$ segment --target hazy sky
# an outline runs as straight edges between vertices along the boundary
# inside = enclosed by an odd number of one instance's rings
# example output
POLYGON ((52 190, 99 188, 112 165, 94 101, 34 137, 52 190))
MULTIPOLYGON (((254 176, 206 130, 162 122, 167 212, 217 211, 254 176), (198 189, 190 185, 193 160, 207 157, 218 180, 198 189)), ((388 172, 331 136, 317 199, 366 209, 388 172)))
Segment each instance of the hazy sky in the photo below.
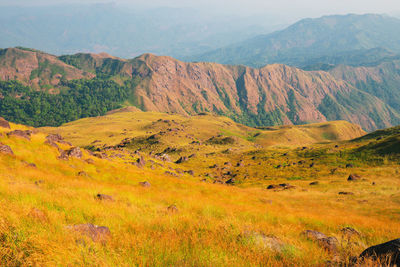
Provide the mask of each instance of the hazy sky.
POLYGON ((0 4, 7 5, 13 5, 17 4, 28 5, 67 3, 85 3, 108 2, 113 2, 126 5, 146 7, 158 7, 162 6, 175 7, 187 7, 207 9, 211 11, 239 12, 243 12, 247 14, 256 13, 273 13, 288 17, 298 18, 303 17, 313 17, 331 14, 358 13, 384 13, 394 15, 400 15, 400 0, 117 0, 113 1, 107 0, 0 0, 0 4))

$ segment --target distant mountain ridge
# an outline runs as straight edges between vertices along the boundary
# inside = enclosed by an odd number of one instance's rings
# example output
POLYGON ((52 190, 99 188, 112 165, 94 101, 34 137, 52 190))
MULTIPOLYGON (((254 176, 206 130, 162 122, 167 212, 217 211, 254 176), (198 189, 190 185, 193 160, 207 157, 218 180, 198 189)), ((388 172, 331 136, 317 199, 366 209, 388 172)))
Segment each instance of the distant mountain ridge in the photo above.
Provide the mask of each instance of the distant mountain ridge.
MULTIPOLYGON (((206 51, 252 37, 264 32, 271 32, 279 28, 273 15, 261 17, 244 17, 221 15, 212 16, 207 13, 188 8, 156 8, 150 9, 138 8, 135 4, 128 8, 114 3, 93 4, 93 1, 72 1, 76 4, 59 4, 66 1, 55 1, 50 5, 42 6, 33 4, 26 6, 0 6, 0 48, 17 46, 34 47, 57 55, 77 53, 82 51, 96 53, 105 52, 122 57, 131 58, 148 52, 179 57, 206 52, 206 51)), ((20 1, 15 1, 16 5, 20 1)))
MULTIPOLYGON (((251 39, 189 58, 186 60, 216 62, 226 64, 242 64, 255 67, 260 67, 267 64, 278 63, 291 65, 299 67, 310 65, 310 62, 317 63, 330 63, 325 61, 318 62, 317 59, 330 58, 347 52, 362 51, 367 51, 373 49, 385 49, 393 53, 400 53, 400 19, 387 16, 374 14, 358 15, 351 14, 349 15, 343 15, 327 16, 315 19, 304 19, 283 30, 265 35, 260 35, 251 39)), ((335 62, 345 64, 349 62, 335 62)))
MULTIPOLYGON (((340 74, 340 67, 329 72, 323 71, 305 71, 297 68, 279 64, 269 65, 259 69, 242 66, 230 66, 212 63, 186 63, 170 57, 147 54, 129 60, 121 59, 105 54, 79 54, 56 57, 35 50, 11 48, 0 54, 0 73, 11 72, 19 72, 18 66, 13 66, 13 62, 24 62, 29 65, 32 57, 52 58, 52 64, 48 63, 41 67, 41 75, 33 77, 31 73, 38 73, 37 69, 32 68, 23 76, 2 76, 2 79, 17 80, 38 90, 49 91, 54 94, 60 91, 73 93, 77 89, 100 84, 105 91, 100 91, 101 95, 96 102, 113 93, 103 86, 111 86, 121 93, 111 96, 125 105, 133 105, 144 111, 168 112, 189 115, 205 112, 228 116, 238 122, 252 126, 260 126, 290 124, 300 124, 338 120, 345 120, 360 125, 368 131, 400 124, 400 109, 390 105, 390 95, 397 97, 395 89, 384 97, 379 94, 358 88, 358 80, 352 80, 340 74), (89 84, 66 82, 75 79, 87 80, 96 78, 97 82, 89 84), (69 73, 80 74, 76 78, 69 73)), ((354 76, 360 80, 365 80, 361 74, 354 68, 354 76)), ((382 72, 371 67, 367 73, 382 72)), ((109 107, 115 107, 117 102, 107 102, 109 107)), ((100 115, 108 111, 100 108, 100 115)), ((398 76, 388 76, 396 80, 398 76)), ((30 98, 22 97, 23 102, 30 98)), ((82 93, 86 96, 89 90, 82 93)), ((97 112, 98 108, 90 107, 97 112)), ((386 64, 380 68, 386 69, 386 64)), ((35 114, 41 114, 39 109, 35 114)), ((71 117, 77 117, 72 113, 71 117)))

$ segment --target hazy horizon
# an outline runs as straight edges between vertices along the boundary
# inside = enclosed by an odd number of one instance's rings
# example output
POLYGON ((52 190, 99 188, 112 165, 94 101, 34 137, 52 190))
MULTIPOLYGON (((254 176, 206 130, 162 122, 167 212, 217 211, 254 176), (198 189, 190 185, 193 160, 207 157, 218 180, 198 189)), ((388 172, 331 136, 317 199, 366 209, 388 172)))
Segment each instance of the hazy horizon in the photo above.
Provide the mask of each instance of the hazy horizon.
POLYGON ((275 16, 283 22, 292 22, 301 18, 316 17, 338 14, 347 14, 352 13, 356 14, 375 13, 396 16, 400 16, 400 3, 396 0, 383 0, 378 3, 374 0, 369 0, 365 1, 359 0, 352 0, 351 2, 344 0, 323 0, 319 1, 315 0, 303 0, 295 2, 291 0, 282 0, 278 2, 270 0, 248 0, 245 4, 240 0, 230 0, 228 7, 225 0, 205 0, 198 2, 183 0, 169 0, 165 1, 159 0, 154 0, 146 2, 135 0, 116 0, 112 1, 104 0, 87 0, 83 3, 77 0, 61 0, 57 1, 43 0, 38 0, 33 3, 29 0, 0 0, 0 5, 7 6, 32 6, 77 4, 81 5, 106 3, 143 9, 158 8, 189 8, 212 14, 221 13, 227 14, 248 16, 253 15, 271 15, 275 16))

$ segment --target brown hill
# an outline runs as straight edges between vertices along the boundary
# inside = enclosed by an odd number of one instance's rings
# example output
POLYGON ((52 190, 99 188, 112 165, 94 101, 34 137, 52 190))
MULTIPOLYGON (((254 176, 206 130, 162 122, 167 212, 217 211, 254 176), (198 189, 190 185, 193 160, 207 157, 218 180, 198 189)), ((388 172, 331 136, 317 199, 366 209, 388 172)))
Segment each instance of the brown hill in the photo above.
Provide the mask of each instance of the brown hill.
POLYGON ((75 79, 90 78, 94 77, 94 75, 83 71, 65 63, 60 60, 55 56, 36 50, 21 48, 0 49, 0 80, 17 80, 21 82, 25 85, 31 86, 37 89, 40 88, 51 88, 59 84, 61 79, 71 80, 75 79))
POLYGON ((169 57, 159 57, 149 54, 145 54, 131 61, 134 71, 133 75, 138 75, 142 78, 134 93, 137 106, 146 111, 173 112, 183 114, 194 114, 198 112, 208 111, 226 115, 233 118, 237 121, 250 125, 299 124, 332 120, 344 120, 361 125, 365 129, 369 130, 384 127, 388 127, 399 121, 400 116, 377 97, 370 95, 339 79, 335 79, 332 75, 326 72, 309 72, 283 65, 269 65, 259 69, 241 66, 229 66, 212 63, 185 63, 169 57))

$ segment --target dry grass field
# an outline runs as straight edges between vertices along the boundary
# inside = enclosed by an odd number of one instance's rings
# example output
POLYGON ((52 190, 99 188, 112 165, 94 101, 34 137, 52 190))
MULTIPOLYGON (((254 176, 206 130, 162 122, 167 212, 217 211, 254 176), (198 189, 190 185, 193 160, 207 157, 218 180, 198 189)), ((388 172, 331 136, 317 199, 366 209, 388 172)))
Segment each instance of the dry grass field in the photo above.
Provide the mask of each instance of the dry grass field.
POLYGON ((304 266, 350 266, 363 250, 370 246, 400 237, 400 166, 396 151, 388 153, 387 142, 391 142, 389 147, 396 147, 396 137, 399 130, 394 129, 351 141, 365 134, 359 127, 345 122, 336 122, 304 126, 257 129, 242 126, 226 118, 206 115, 193 117, 141 112, 119 112, 104 117, 90 118, 66 124, 58 128, 34 129, 29 139, 6 134, 16 129, 27 130, 25 126, 11 124, 11 129, 0 128, 0 142, 12 149, 13 155, 0 152, 0 261, 2 266, 304 266), (304 234, 305 230, 315 230, 337 239, 331 245, 315 240, 304 234), (64 142, 46 142, 46 135, 60 133, 72 146, 64 142), (70 151, 73 145, 82 147, 82 155, 70 153, 62 159, 57 158, 65 151, 70 151), (351 173, 359 176, 356 181, 346 181, 351 173), (357 232, 345 231, 349 226, 357 232), (182 163, 174 162, 183 157, 182 163), (148 186, 139 183, 148 181, 148 186))

